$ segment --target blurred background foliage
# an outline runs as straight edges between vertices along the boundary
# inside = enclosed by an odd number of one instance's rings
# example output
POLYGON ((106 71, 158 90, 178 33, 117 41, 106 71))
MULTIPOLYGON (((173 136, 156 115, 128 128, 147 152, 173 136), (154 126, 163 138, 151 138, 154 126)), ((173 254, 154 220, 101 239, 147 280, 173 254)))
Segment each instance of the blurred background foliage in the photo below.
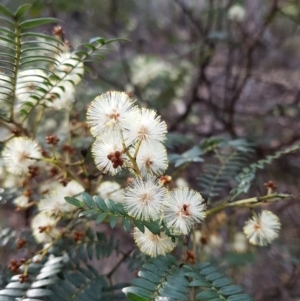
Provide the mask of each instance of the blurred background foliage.
MULTIPOLYGON (((127 91, 140 105, 156 109, 167 123, 170 132, 167 143, 171 162, 168 172, 173 178, 174 185, 188 185, 201 192, 210 203, 218 201, 228 196, 235 184, 234 177, 252 163, 300 141, 300 35, 300 0, 247 0, 243 1, 221 0, 162 0, 158 1, 126 0, 60 0, 26 1, 32 5, 29 11, 29 17, 55 17, 61 19, 66 36, 73 47, 94 37, 128 39, 112 46, 103 52, 104 60, 98 65, 91 63, 83 81, 78 88, 71 118, 84 121, 86 107, 96 95, 109 90, 127 91), (230 16, 230 8, 237 4, 245 10, 243 18, 230 16)), ((282 223, 280 238, 269 247, 261 248, 249 246, 241 232, 245 219, 251 215, 249 209, 228 209, 211 217, 194 235, 198 245, 195 250, 198 260, 210 260, 226 271, 236 282, 244 284, 247 292, 253 294, 256 300, 300 300, 300 207, 298 200, 282 201, 269 207, 279 216, 282 223)), ((279 159, 257 171, 250 190, 241 196, 258 196, 266 194, 265 182, 272 180, 276 183, 277 191, 298 195, 300 167, 299 153, 292 153, 279 159)), ((2 207, 1 226, 20 223, 18 216, 8 207, 2 207), (11 218, 2 220, 8 211, 11 218)), ((45 126, 45 131, 51 132, 62 125, 59 113, 53 113, 52 123, 45 126)), ((25 2, 20 0, 2 0, 1 4, 15 9, 25 2)), ((0 232, 2 246, 8 246, 9 238, 4 239, 10 232, 0 232)), ((79 148, 91 142, 83 139, 78 142, 79 148)), ((51 33, 51 27, 44 26, 45 33, 51 33)))

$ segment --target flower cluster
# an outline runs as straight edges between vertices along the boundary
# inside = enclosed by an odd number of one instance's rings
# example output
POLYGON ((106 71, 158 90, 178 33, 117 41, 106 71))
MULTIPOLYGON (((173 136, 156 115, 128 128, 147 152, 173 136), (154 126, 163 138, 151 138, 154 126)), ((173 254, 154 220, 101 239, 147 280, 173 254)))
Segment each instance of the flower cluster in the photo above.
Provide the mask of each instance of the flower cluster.
MULTIPOLYGON (((92 148, 92 152, 97 167, 105 174, 116 175, 124 169, 129 170, 135 176, 126 189, 122 201, 127 214, 135 219, 143 221, 154 221, 167 226, 174 235, 187 234, 194 224, 202 222, 205 217, 205 207, 203 198, 200 194, 187 188, 179 188, 169 191, 159 180, 168 167, 168 162, 166 149, 163 143, 166 139, 167 127, 165 122, 152 109, 138 108, 126 93, 113 91, 98 96, 91 104, 87 112, 87 122, 95 139, 92 148)), ((163 231, 159 234, 154 234, 146 229, 144 233, 135 228, 134 233, 135 241, 142 251, 152 256, 168 253, 175 247, 176 242, 163 231)), ((104 194, 104 188, 99 188, 99 194, 104 194)))
POLYGON ((249 240, 251 244, 255 245, 264 246, 272 242, 276 237, 277 239, 279 231, 281 227, 280 221, 277 216, 271 212, 267 210, 263 210, 260 214, 254 216, 246 222, 244 228, 244 232, 246 236, 249 240))
POLYGON ((26 103, 37 104, 37 101, 47 107, 56 110, 67 108, 75 101, 75 87, 82 79, 84 72, 84 66, 77 56, 71 53, 69 48, 66 44, 53 59, 55 63, 49 75, 42 69, 31 69, 21 70, 18 74, 16 88, 17 106, 19 107, 26 103))

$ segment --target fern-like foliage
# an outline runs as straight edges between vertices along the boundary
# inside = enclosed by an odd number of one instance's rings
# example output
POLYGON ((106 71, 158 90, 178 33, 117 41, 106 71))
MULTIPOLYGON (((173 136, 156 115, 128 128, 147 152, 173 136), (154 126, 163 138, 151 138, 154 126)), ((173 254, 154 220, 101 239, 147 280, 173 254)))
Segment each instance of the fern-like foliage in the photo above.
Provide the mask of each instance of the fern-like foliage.
POLYGON ((18 75, 20 71, 36 66, 37 63, 54 62, 54 58, 36 55, 40 51, 46 50, 43 46, 39 45, 37 38, 41 38, 44 40, 43 44, 51 46, 53 52, 57 53, 58 46, 59 42, 54 37, 29 31, 31 29, 44 24, 51 23, 56 23, 59 21, 54 18, 45 18, 31 19, 23 21, 23 16, 31 5, 24 5, 18 8, 16 12, 12 12, 4 6, 0 5, 0 12, 1 16, 0 20, 1 24, 0 31, 0 69, 2 73, 0 78, 1 100, 0 98, 1 108, 1 117, 6 120, 9 121, 14 119, 14 109, 16 94, 16 88, 18 75))
POLYGON ((100 196, 96 195, 92 197, 88 194, 84 192, 80 195, 82 195, 83 202, 73 197, 65 197, 65 200, 71 204, 75 205, 83 210, 80 214, 80 216, 91 216, 92 219, 96 221, 96 225, 100 223, 107 218, 112 229, 113 229, 121 218, 124 229, 129 232, 131 228, 131 221, 140 231, 144 232, 146 226, 152 233, 156 234, 160 233, 161 226, 158 221, 144 221, 136 219, 128 215, 124 208, 123 204, 115 202, 109 199, 103 200, 100 196))
POLYGON ((64 253, 68 254, 69 258, 79 267, 80 261, 85 262, 94 258, 98 260, 109 256, 114 252, 112 251, 118 252, 118 244, 114 242, 112 235, 108 241, 106 237, 103 233, 99 232, 94 233, 94 231, 90 228, 88 228, 82 240, 76 241, 71 237, 62 238, 57 240, 54 246, 50 250, 52 254, 60 254, 64 253))
POLYGON ((64 279, 51 286, 51 291, 54 292, 50 295, 48 300, 55 301, 78 301, 82 300, 95 301, 104 300, 102 301, 117 300, 124 300, 124 295, 120 293, 114 292, 120 288, 116 286, 110 286, 106 277, 99 274, 97 270, 92 266, 87 264, 85 268, 80 267, 76 267, 76 271, 71 269, 67 271, 63 274, 64 279))
POLYGON ((18 300, 35 301, 39 301, 44 298, 53 294, 53 291, 49 287, 55 283, 59 280, 58 275, 62 270, 64 266, 64 257, 47 257, 43 262, 35 263, 33 262, 28 265, 28 270, 27 272, 29 277, 28 280, 22 283, 20 281, 20 275, 16 275, 12 277, 10 281, 4 289, 0 290, 0 301, 14 301, 18 300))
POLYGON ((177 266, 177 261, 173 256, 169 255, 165 256, 159 256, 144 264, 138 274, 139 278, 132 279, 133 286, 128 287, 123 290, 129 300, 154 300, 159 297, 168 297, 172 300, 188 300, 188 294, 189 290, 188 288, 189 282, 185 275, 185 271, 177 266), (140 297, 140 299, 136 299, 136 295, 140 297))
POLYGON ((232 280, 220 273, 208 263, 202 263, 195 267, 190 265, 178 265, 176 259, 170 255, 150 259, 141 269, 138 274, 139 277, 132 280, 133 286, 127 287, 123 289, 129 301, 152 301, 159 300, 160 296, 162 301, 164 296, 171 300, 191 300, 192 288, 196 291, 196 299, 201 300, 222 301, 220 300, 237 301, 253 301, 252 297, 243 293, 242 287, 238 285, 231 285, 232 280))
POLYGON ((201 144, 201 146, 205 152, 213 150, 215 153, 216 162, 204 164, 201 176, 199 178, 199 185, 202 189, 201 192, 208 200, 209 203, 212 198, 218 196, 224 188, 228 186, 228 182, 234 178, 242 169, 246 165, 254 150, 253 145, 242 139, 231 140, 229 141, 219 139, 215 140, 205 141, 201 144))
POLYGON ((279 151, 272 155, 268 156, 264 159, 262 159, 254 163, 250 164, 250 166, 248 167, 243 168, 241 172, 237 175, 235 179, 237 183, 237 186, 233 189, 231 190, 232 200, 242 193, 247 193, 249 190, 251 186, 252 182, 255 178, 256 171, 259 169, 264 169, 266 164, 270 164, 275 160, 281 157, 296 151, 300 151, 300 143, 298 143, 283 150, 279 151))
POLYGON ((45 18, 31 19, 23 21, 23 17, 30 5, 21 6, 16 12, 12 12, 0 4, 0 72, 0 91, 1 97, 0 101, 1 107, 0 118, 8 123, 12 123, 19 128, 23 128, 20 125, 39 107, 44 108, 49 106, 53 103, 53 99, 58 99, 64 97, 63 93, 67 92, 70 86, 75 86, 80 80, 83 75, 83 63, 92 60, 104 58, 98 52, 102 46, 113 42, 114 40, 105 41, 103 38, 94 38, 89 43, 85 43, 79 46, 75 52, 65 59, 63 50, 64 44, 56 38, 50 35, 33 32, 32 30, 41 25, 49 23, 58 23, 59 20, 52 18, 45 18))

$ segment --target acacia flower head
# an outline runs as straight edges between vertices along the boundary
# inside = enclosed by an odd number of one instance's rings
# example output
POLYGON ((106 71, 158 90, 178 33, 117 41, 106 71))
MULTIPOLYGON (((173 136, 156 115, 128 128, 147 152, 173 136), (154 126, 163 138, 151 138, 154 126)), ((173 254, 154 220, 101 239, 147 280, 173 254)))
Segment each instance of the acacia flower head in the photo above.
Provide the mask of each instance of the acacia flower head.
POLYGON ((163 174, 167 168, 168 166, 168 159, 166 149, 163 144, 155 142, 152 142, 154 143, 148 145, 143 143, 141 145, 138 151, 137 157, 136 160, 137 164, 142 175, 151 174, 158 176, 163 174))
POLYGON ((53 239, 57 238, 60 234, 58 229, 54 227, 57 225, 57 220, 53 217, 49 216, 48 214, 44 212, 40 212, 32 219, 31 226, 33 233, 33 235, 38 243, 48 243, 53 241, 53 239))
POLYGON ((26 101, 30 101, 35 103, 37 101, 29 96, 34 95, 38 96, 42 95, 42 92, 38 90, 35 89, 40 88, 46 88, 46 86, 42 83, 45 81, 46 75, 44 71, 37 69, 29 69, 27 70, 23 70, 18 73, 17 81, 16 86, 16 96, 21 103, 25 102, 26 101))
POLYGON ((166 192, 165 188, 160 185, 153 177, 147 176, 145 179, 138 177, 133 180, 125 191, 124 204, 125 209, 128 213, 130 215, 138 219, 145 220, 151 219, 155 220, 160 217, 162 204, 166 196, 166 192))
POLYGON ((237 22, 241 22, 245 17, 246 13, 245 8, 239 5, 234 5, 230 7, 228 11, 228 17, 229 19, 237 22))
POLYGON ((114 175, 121 171, 123 165, 126 158, 123 152, 122 138, 120 134, 115 133, 109 134, 111 133, 107 133, 102 135, 100 139, 96 139, 92 147, 92 152, 96 166, 100 170, 104 173, 108 173, 114 175))
POLYGON ((53 189, 51 189, 39 203, 38 207, 40 211, 45 213, 57 215, 61 213, 69 213, 74 211, 77 207, 65 201, 64 197, 69 196, 76 196, 84 191, 84 187, 80 184, 74 180, 72 180, 65 186, 58 183, 53 189))
POLYGON ((73 85, 77 85, 82 79, 84 72, 84 64, 80 61, 79 57, 74 54, 73 54, 68 51, 63 51, 65 52, 60 53, 55 57, 59 64, 53 71, 56 75, 60 77, 63 81, 67 81, 72 82, 73 85))
POLYGON ((204 201, 201 195, 195 191, 186 187, 180 188, 173 189, 170 193, 169 197, 169 201, 165 204, 164 211, 164 218, 167 223, 168 227, 174 227, 178 231, 183 234, 188 234, 189 231, 192 225, 199 223, 203 221, 205 217, 205 211, 206 205, 202 202, 204 201))
POLYGON ((13 90, 12 85, 12 81, 11 77, 5 74, 0 71, 0 103, 2 107, 5 102, 5 100, 9 98, 12 93, 13 90))
POLYGON ((278 237, 279 232, 281 225, 279 219, 276 215, 271 212, 267 210, 263 210, 261 213, 253 217, 247 221, 243 229, 246 236, 249 240, 250 243, 255 245, 264 246, 272 242, 276 238, 278 237))
POLYGON ((101 182, 101 183, 97 189, 97 191, 100 197, 104 199, 110 199, 113 201, 118 202, 122 202, 124 197, 124 191, 121 187, 117 182, 107 181, 103 181, 105 182, 101 182))
POLYGON ((177 243, 173 241, 171 237, 167 236, 164 232, 160 232, 160 234, 154 234, 149 230, 146 227, 144 233, 139 230, 138 228, 134 228, 134 232, 133 233, 135 242, 141 251, 142 252, 153 257, 155 257, 159 255, 164 255, 172 251, 175 247, 177 243))
POLYGON ((14 174, 20 174, 28 172, 28 167, 36 163, 36 161, 42 157, 41 153, 41 149, 39 145, 36 141, 31 139, 27 137, 16 137, 7 142, 2 153, 4 163, 8 171, 14 174))
POLYGON ((75 89, 73 85, 69 82, 67 81, 63 81, 57 86, 53 87, 50 91, 45 97, 45 105, 49 108, 51 108, 55 110, 68 109, 69 109, 70 105, 75 101, 75 89))
POLYGON ((115 131, 117 132, 126 130, 131 122, 136 119, 137 111, 137 107, 135 107, 133 102, 128 96, 125 92, 109 91, 95 98, 95 99, 91 104, 87 111, 87 124, 90 126, 92 135, 95 137, 101 136, 105 132, 109 132, 111 133, 115 131))
POLYGON ((142 141, 150 145, 152 142, 162 142, 166 139, 167 127, 166 123, 160 120, 162 119, 157 115, 155 111, 150 109, 142 108, 139 115, 137 119, 132 120, 131 126, 128 135, 130 141, 142 141))
POLYGON ((13 200, 14 205, 18 207, 16 208, 23 209, 24 209, 28 207, 29 205, 29 197, 22 194, 22 195, 19 196, 13 200))

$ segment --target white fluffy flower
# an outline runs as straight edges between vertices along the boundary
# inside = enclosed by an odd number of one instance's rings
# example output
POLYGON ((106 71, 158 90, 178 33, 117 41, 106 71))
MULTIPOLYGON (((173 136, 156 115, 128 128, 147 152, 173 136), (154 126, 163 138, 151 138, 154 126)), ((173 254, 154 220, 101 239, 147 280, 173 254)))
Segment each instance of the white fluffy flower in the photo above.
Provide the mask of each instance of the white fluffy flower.
POLYGON ((75 101, 75 89, 73 85, 70 82, 64 81, 57 86, 51 89, 51 90, 45 97, 45 103, 47 107, 57 110, 65 109, 69 109, 70 105, 75 101), (59 87, 59 86, 63 86, 63 89, 59 87))
POLYGON ((20 195, 20 196, 14 199, 13 201, 14 205, 15 205, 19 208, 27 208, 29 204, 29 197, 24 195, 20 195))
POLYGON ((176 242, 173 242, 172 239, 163 232, 162 232, 158 235, 154 234, 149 230, 146 227, 144 233, 142 232, 137 228, 135 228, 133 233, 135 242, 141 251, 142 252, 153 257, 155 257, 159 255, 164 255, 172 251, 176 245, 176 242))
POLYGON ((128 135, 129 141, 142 141, 148 144, 155 142, 162 142, 166 139, 167 127, 166 123, 161 120, 160 116, 157 115, 155 111, 150 109, 142 108, 139 115, 136 119, 132 121, 128 135))
POLYGON ((127 94, 123 92, 110 91, 103 94, 95 98, 88 109, 87 114, 87 123, 91 128, 91 132, 94 137, 98 137, 107 132, 118 132, 126 130, 129 126, 137 117, 137 108, 133 105, 133 101, 129 98, 127 94))
POLYGON ((166 196, 166 190, 159 183, 149 176, 145 180, 140 177, 135 178, 130 184, 130 186, 125 190, 124 205, 125 209, 128 213, 130 215, 138 219, 145 220, 151 219, 154 220, 160 218, 162 204, 166 196))
POLYGON ((158 176, 163 174, 167 168, 168 166, 168 159, 166 149, 161 143, 155 143, 155 142, 151 144, 146 144, 142 143, 138 151, 138 153, 136 159, 137 164, 142 175, 151 174, 158 176))
POLYGON ((248 245, 247 239, 244 233, 242 232, 238 232, 234 234, 234 240, 233 238, 232 248, 235 252, 240 253, 245 253, 247 251, 248 245))
POLYGON ((55 228, 57 222, 54 217, 49 216, 44 212, 42 212, 38 214, 32 219, 31 226, 33 233, 33 235, 38 243, 48 243, 52 241, 60 235, 60 234, 57 228, 55 228))
POLYGON ((4 163, 8 171, 15 174, 20 174, 28 172, 28 167, 36 163, 36 159, 40 159, 42 157, 41 152, 40 146, 36 141, 26 137, 16 137, 7 142, 2 153, 4 163))
POLYGON ((123 152, 122 139, 120 135, 116 134, 111 134, 107 133, 102 135, 100 139, 96 139, 92 147, 92 152, 94 159, 96 165, 99 170, 103 171, 103 173, 108 173, 114 175, 118 173, 121 169, 125 159, 123 152))
POLYGON ((264 246, 272 242, 276 238, 278 237, 279 232, 281 225, 278 217, 271 212, 264 209, 261 213, 256 216, 254 216, 246 222, 243 230, 248 239, 250 243, 255 245, 264 246))
POLYGON ((84 73, 84 66, 77 56, 67 51, 57 55, 55 58, 60 64, 52 71, 64 81, 69 81, 76 85, 81 81, 84 73))
POLYGON ((204 201, 201 195, 195 191, 187 188, 176 188, 171 191, 169 197, 169 201, 165 204, 164 213, 164 218, 167 223, 168 227, 173 227, 181 233, 187 235, 192 225, 196 223, 202 222, 205 217, 205 211, 206 205, 202 202, 204 201))
POLYGON ((65 186, 58 184, 54 189, 52 188, 39 203, 38 207, 40 211, 45 213, 57 215, 61 213, 69 213, 77 209, 77 207, 65 201, 64 197, 69 196, 76 196, 84 191, 84 187, 79 183, 73 180, 65 186))
POLYGON ((235 21, 240 22, 245 18, 246 12, 244 8, 242 6, 238 5, 234 5, 230 7, 228 11, 228 18, 235 21))
POLYGON ((121 187, 117 182, 107 181, 103 181, 105 182, 101 182, 101 183, 97 189, 97 192, 101 198, 106 199, 110 199, 113 201, 118 202, 122 202, 124 197, 124 191, 121 187))
POLYGON ((7 99, 12 95, 12 92, 13 90, 11 77, 10 77, 7 75, 0 72, 0 103, 2 106, 2 102, 7 99))
POLYGON ((19 100, 22 103, 26 101, 30 101, 31 102, 36 103, 36 100, 32 97, 30 96, 34 95, 39 97, 44 93, 35 89, 40 88, 48 89, 47 88, 43 83, 45 81, 46 75, 44 71, 37 69, 27 69, 29 70, 24 70, 19 72, 18 74, 16 88, 16 96, 19 100))

